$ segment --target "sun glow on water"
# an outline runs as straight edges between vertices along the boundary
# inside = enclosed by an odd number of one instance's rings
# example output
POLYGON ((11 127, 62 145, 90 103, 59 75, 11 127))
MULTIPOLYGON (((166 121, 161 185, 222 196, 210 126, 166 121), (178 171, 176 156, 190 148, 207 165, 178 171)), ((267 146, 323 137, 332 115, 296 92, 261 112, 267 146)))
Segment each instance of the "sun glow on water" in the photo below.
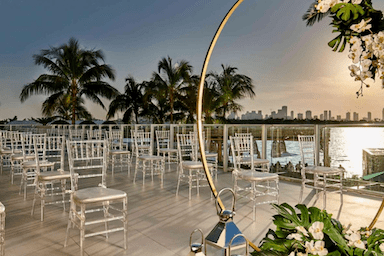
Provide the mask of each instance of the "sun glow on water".
POLYGON ((368 127, 366 128, 331 128, 330 132, 329 153, 331 160, 331 166, 337 166, 342 165, 346 170, 349 176, 355 175, 362 176, 363 153, 363 149, 368 148, 384 148, 384 128, 368 127))

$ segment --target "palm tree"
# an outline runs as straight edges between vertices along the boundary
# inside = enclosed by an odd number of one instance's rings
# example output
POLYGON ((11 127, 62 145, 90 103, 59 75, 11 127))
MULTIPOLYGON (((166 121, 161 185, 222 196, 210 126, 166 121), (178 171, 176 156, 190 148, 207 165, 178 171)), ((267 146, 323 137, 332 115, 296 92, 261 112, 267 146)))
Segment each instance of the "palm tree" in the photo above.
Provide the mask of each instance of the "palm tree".
POLYGON ((33 56, 36 65, 42 65, 52 73, 48 74, 42 74, 33 82, 24 86, 20 95, 21 103, 34 94, 50 94, 49 98, 43 103, 43 112, 46 114, 54 113, 64 99, 70 102, 72 125, 78 116, 77 111, 82 108, 83 101, 80 100, 83 96, 106 109, 100 98, 101 97, 111 99, 117 95, 118 91, 106 82, 101 80, 107 78, 114 80, 115 77, 113 69, 108 65, 98 63, 105 60, 101 50, 89 50, 81 49, 77 40, 72 37, 68 43, 57 47, 52 47, 49 49, 41 50, 41 53, 33 56))
POLYGON ((109 110, 107 114, 107 118, 108 120, 114 116, 117 111, 124 111, 123 122, 130 122, 133 115, 137 124, 138 122, 138 117, 142 115, 144 104, 144 90, 147 82, 140 83, 136 83, 135 79, 131 76, 126 78, 125 90, 124 94, 120 94, 111 102, 109 106, 109 110))
POLYGON ((154 72, 152 76, 153 85, 156 87, 160 94, 162 94, 167 100, 169 105, 170 111, 170 122, 173 123, 174 119, 175 111, 175 107, 177 104, 177 102, 180 98, 180 89, 184 86, 186 82, 189 78, 192 71, 192 68, 187 61, 183 60, 173 65, 172 60, 169 56, 159 61, 158 66, 158 73, 154 72))
POLYGON ((221 66, 223 70, 222 73, 219 74, 211 72, 208 76, 214 85, 215 89, 219 94, 219 101, 221 105, 218 112, 221 113, 223 120, 225 120, 227 111, 231 111, 236 112, 242 109, 242 106, 236 102, 236 101, 248 96, 252 98, 256 94, 253 90, 254 85, 251 78, 245 75, 237 74, 237 68, 230 66, 225 66, 222 64, 221 66))

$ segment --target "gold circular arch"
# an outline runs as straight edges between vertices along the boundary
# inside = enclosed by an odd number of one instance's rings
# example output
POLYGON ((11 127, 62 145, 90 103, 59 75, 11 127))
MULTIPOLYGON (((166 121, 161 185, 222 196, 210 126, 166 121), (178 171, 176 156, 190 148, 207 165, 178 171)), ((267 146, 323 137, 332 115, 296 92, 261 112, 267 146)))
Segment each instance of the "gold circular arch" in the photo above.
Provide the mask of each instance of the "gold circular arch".
MULTIPOLYGON (((206 158, 204 146, 203 135, 202 112, 203 98, 203 94, 206 74, 210 58, 212 54, 213 50, 220 35, 222 30, 230 17, 237 8, 244 0, 238 0, 231 8, 226 15, 219 26, 212 40, 207 52, 202 69, 198 92, 197 105, 197 126, 199 146, 201 155, 201 158, 206 176, 211 190, 221 210, 224 210, 225 208, 221 200, 218 196, 218 193, 213 182, 213 180, 209 170, 206 158)), ((246 238, 250 246, 256 251, 260 251, 260 249, 250 241, 246 238)))
MULTIPOLYGON (((230 18, 233 13, 244 0, 238 0, 231 8, 225 16, 222 21, 217 30, 211 42, 206 55, 203 65, 200 77, 200 81, 198 90, 197 105, 197 123, 198 139, 201 156, 201 158, 206 176, 211 190, 214 196, 217 200, 219 206, 223 211, 225 208, 220 198, 217 198, 218 194, 208 167, 204 146, 203 135, 202 113, 203 97, 204 87, 206 74, 208 66, 213 50, 220 35, 229 18, 230 18)), ((384 198, 374 218, 371 223, 367 229, 371 230, 377 221, 384 207, 384 198)), ((260 249, 247 239, 251 247, 260 252, 260 249)))

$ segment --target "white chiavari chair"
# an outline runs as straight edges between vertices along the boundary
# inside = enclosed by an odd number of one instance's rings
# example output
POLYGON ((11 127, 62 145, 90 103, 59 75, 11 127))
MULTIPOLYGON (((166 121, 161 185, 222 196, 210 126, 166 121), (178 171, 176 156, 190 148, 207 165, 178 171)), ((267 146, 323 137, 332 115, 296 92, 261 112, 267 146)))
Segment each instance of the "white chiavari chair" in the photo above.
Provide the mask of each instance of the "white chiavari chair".
POLYGON ((108 234, 115 232, 123 231, 124 237, 124 248, 127 249, 127 195, 124 191, 108 188, 106 183, 107 159, 107 142, 104 140, 88 140, 86 141, 67 141, 68 158, 71 177, 71 190, 70 209, 66 235, 64 246, 67 246, 69 231, 72 226, 80 229, 80 248, 81 256, 84 256, 84 242, 85 238, 98 235, 105 235, 108 240, 108 234), (90 229, 86 232, 86 227, 98 225, 96 224, 103 224, 106 230, 96 231, 90 229), (123 227, 117 227, 109 228, 109 223, 116 223, 121 222, 123 227), (92 220, 87 218, 92 213, 92 220))

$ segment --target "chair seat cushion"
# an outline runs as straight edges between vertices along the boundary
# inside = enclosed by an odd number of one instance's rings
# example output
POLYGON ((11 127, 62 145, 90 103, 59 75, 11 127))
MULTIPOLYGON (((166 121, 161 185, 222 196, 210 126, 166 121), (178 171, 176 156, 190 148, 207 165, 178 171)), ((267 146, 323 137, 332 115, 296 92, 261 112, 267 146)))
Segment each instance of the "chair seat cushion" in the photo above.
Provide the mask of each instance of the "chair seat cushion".
POLYGON ((333 174, 334 175, 343 173, 346 170, 343 168, 334 167, 316 166, 307 166, 302 169, 307 173, 324 175, 325 174, 329 174, 329 175, 333 174))
MULTIPOLYGON (((268 164, 270 163, 269 160, 265 159, 261 159, 255 158, 253 159, 254 165, 268 164)), ((242 157, 237 161, 240 163, 251 163, 251 157, 249 156, 247 157, 242 157)))
POLYGON ((25 159, 30 160, 35 158, 35 154, 31 154, 27 155, 24 156, 22 153, 17 153, 19 154, 13 154, 11 157, 12 160, 21 160, 25 158, 24 157, 26 158, 25 159))
POLYGON ((239 179, 251 181, 265 181, 278 180, 279 176, 276 174, 275 173, 259 172, 252 170, 237 169, 233 171, 233 174, 237 176, 239 179))
POLYGON ((176 153, 179 151, 176 149, 166 148, 163 148, 159 149, 159 152, 172 153, 176 153))
MULTIPOLYGON (((23 168, 32 168, 36 167, 36 161, 26 161, 28 162, 23 162, 22 164, 23 168)), ((40 161, 39 163, 40 167, 51 167, 55 165, 55 163, 44 160, 45 161, 40 161)))
POLYGON ((126 154, 130 154, 130 151, 126 150, 119 150, 113 149, 115 150, 111 150, 110 149, 109 154, 113 155, 126 154))
POLYGON ((74 201, 77 203, 81 204, 94 203, 112 200, 116 200, 121 199, 127 196, 126 192, 119 190, 109 188, 97 187, 92 187, 90 188, 81 189, 79 190, 74 192, 73 197, 74 201))
POLYGON ((158 161, 163 160, 163 157, 162 156, 150 155, 144 155, 137 157, 141 160, 146 161, 158 161))
POLYGON ((70 179, 70 172, 66 171, 61 172, 57 171, 49 171, 45 172, 41 172, 38 176, 38 180, 41 181, 49 181, 63 179, 70 179))
MULTIPOLYGON (((203 165, 201 161, 183 161, 182 163, 182 167, 186 169, 202 169, 203 167, 203 165)), ((212 167, 212 164, 208 163, 208 167, 212 167)))

